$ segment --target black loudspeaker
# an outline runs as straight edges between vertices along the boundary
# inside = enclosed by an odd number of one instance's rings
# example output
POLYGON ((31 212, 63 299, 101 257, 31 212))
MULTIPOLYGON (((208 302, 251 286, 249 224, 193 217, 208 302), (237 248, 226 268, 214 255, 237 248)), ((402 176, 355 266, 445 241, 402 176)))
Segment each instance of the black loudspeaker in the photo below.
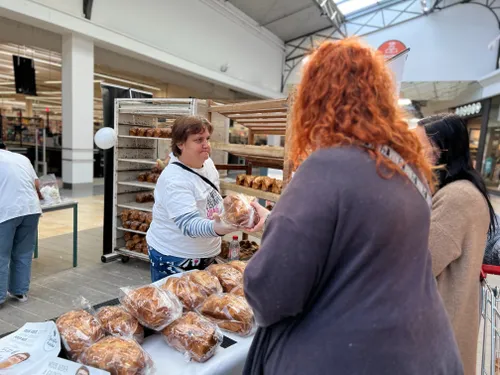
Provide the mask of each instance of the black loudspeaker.
POLYGON ((14 71, 16 94, 22 94, 36 96, 36 82, 34 60, 14 55, 13 56, 13 67, 14 71))

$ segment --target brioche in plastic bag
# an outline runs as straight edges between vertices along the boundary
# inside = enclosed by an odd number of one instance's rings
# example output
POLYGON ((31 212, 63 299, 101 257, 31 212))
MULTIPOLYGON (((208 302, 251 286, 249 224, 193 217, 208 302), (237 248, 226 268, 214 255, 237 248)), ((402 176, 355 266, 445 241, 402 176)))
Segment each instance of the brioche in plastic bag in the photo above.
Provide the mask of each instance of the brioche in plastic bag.
POLYGON ((230 267, 234 268, 242 273, 244 273, 244 271, 247 265, 247 262, 239 261, 240 260, 235 260, 227 263, 227 265, 232 266, 230 267))
POLYGON ((213 356, 217 348, 223 342, 223 335, 217 325, 194 312, 187 312, 184 316, 170 324, 162 332, 164 340, 172 347, 185 355, 186 359, 198 362, 205 362, 213 356))
POLYGON ((82 309, 78 310, 70 311, 62 315, 57 319, 56 324, 59 331, 62 343, 70 360, 76 361, 84 351, 88 347, 97 342, 105 336, 105 332, 100 322, 90 313, 82 309))
POLYGON ((258 214, 254 207, 251 204, 253 199, 242 194, 238 194, 236 195, 228 195, 223 201, 224 211, 221 218, 227 223, 240 228, 253 228, 258 223, 260 219, 258 214))
POLYGON ((169 277, 161 287, 161 288, 169 291, 176 296, 181 302, 186 310, 193 310, 201 304, 206 299, 207 295, 203 290, 201 286, 193 283, 184 275, 180 277, 169 277))
POLYGON ((155 373, 154 364, 151 358, 141 347, 136 341, 120 337, 108 336, 86 349, 80 359, 83 364, 101 369, 110 372, 111 375, 150 375, 155 373))
POLYGON ((138 343, 142 343, 144 339, 144 328, 140 325, 139 321, 121 306, 106 306, 99 309, 96 316, 107 333, 114 336, 128 338, 136 340, 138 343))
POLYGON ((222 295, 212 295, 203 303, 199 309, 200 313, 218 325, 221 329, 236 333, 243 336, 249 335, 253 332, 255 324, 254 321, 254 315, 252 309, 244 298, 234 294, 224 294, 222 295))
POLYGON ((211 273, 218 278, 223 288, 223 292, 230 292, 234 288, 243 284, 243 274, 239 271, 228 264, 213 264, 207 268, 207 271, 211 273))
POLYGON ((219 294, 223 292, 222 286, 218 278, 207 271, 198 270, 196 271, 189 272, 184 275, 186 279, 195 284, 199 286, 204 294, 208 296, 212 294, 219 294))
POLYGON ((127 287, 121 288, 122 294, 120 298, 120 302, 127 310, 131 314, 144 326, 157 331, 161 330, 173 321, 179 318, 182 314, 182 305, 178 298, 173 294, 154 285, 147 285, 142 287, 136 288, 127 287))

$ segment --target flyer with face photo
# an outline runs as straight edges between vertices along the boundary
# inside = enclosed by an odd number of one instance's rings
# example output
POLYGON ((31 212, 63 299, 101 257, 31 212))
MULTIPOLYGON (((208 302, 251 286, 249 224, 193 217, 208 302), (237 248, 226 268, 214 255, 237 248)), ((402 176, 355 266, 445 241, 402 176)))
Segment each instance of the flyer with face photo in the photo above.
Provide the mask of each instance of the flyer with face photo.
POLYGON ((32 375, 110 375, 110 373, 102 370, 87 366, 82 364, 69 361, 64 359, 59 358, 55 358, 42 365, 39 371, 32 375))
POLYGON ((47 322, 33 323, 27 323, 17 331, 1 339, 0 340, 0 375, 31 375, 36 374, 42 364, 46 363, 58 356, 61 349, 60 337, 55 323, 51 321, 47 322))

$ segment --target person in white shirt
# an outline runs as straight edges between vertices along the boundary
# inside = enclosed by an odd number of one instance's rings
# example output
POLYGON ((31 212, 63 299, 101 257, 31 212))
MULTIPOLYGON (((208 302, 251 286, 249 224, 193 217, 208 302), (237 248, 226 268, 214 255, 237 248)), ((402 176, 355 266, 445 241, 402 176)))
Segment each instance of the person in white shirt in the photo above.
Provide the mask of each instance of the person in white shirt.
POLYGON ((7 151, 4 145, 0 141, 0 284, 0 305, 4 303, 7 297, 10 296, 22 302, 26 301, 30 283, 32 258, 35 245, 39 218, 41 213, 40 199, 44 199, 39 190, 39 180, 30 162, 25 156, 7 151))
POLYGON ((214 128, 206 118, 195 116, 185 116, 175 120, 172 131, 172 148, 173 154, 169 163, 158 180, 154 195, 153 220, 146 236, 151 264, 151 277, 153 282, 172 274, 194 269, 203 269, 214 262, 215 257, 220 253, 221 236, 236 231, 235 227, 224 223, 219 216, 223 211, 222 198, 219 192, 219 175, 210 156, 211 150, 209 140, 214 128))

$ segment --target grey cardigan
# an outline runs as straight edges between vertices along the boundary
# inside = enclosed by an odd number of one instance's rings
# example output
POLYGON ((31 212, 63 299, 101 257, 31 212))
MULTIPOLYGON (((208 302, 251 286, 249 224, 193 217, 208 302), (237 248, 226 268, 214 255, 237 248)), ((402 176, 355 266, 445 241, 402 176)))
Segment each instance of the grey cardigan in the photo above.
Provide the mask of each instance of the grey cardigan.
POLYGON ((311 155, 300 168, 272 212, 263 239, 261 248, 247 266, 244 277, 246 297, 254 310, 259 328, 248 357, 244 374, 295 375, 333 375, 376 374, 405 375, 464 374, 456 342, 433 276, 428 246, 430 211, 425 201, 408 179, 398 175, 386 180, 377 174, 375 163, 364 151, 353 147, 323 149, 311 155))

